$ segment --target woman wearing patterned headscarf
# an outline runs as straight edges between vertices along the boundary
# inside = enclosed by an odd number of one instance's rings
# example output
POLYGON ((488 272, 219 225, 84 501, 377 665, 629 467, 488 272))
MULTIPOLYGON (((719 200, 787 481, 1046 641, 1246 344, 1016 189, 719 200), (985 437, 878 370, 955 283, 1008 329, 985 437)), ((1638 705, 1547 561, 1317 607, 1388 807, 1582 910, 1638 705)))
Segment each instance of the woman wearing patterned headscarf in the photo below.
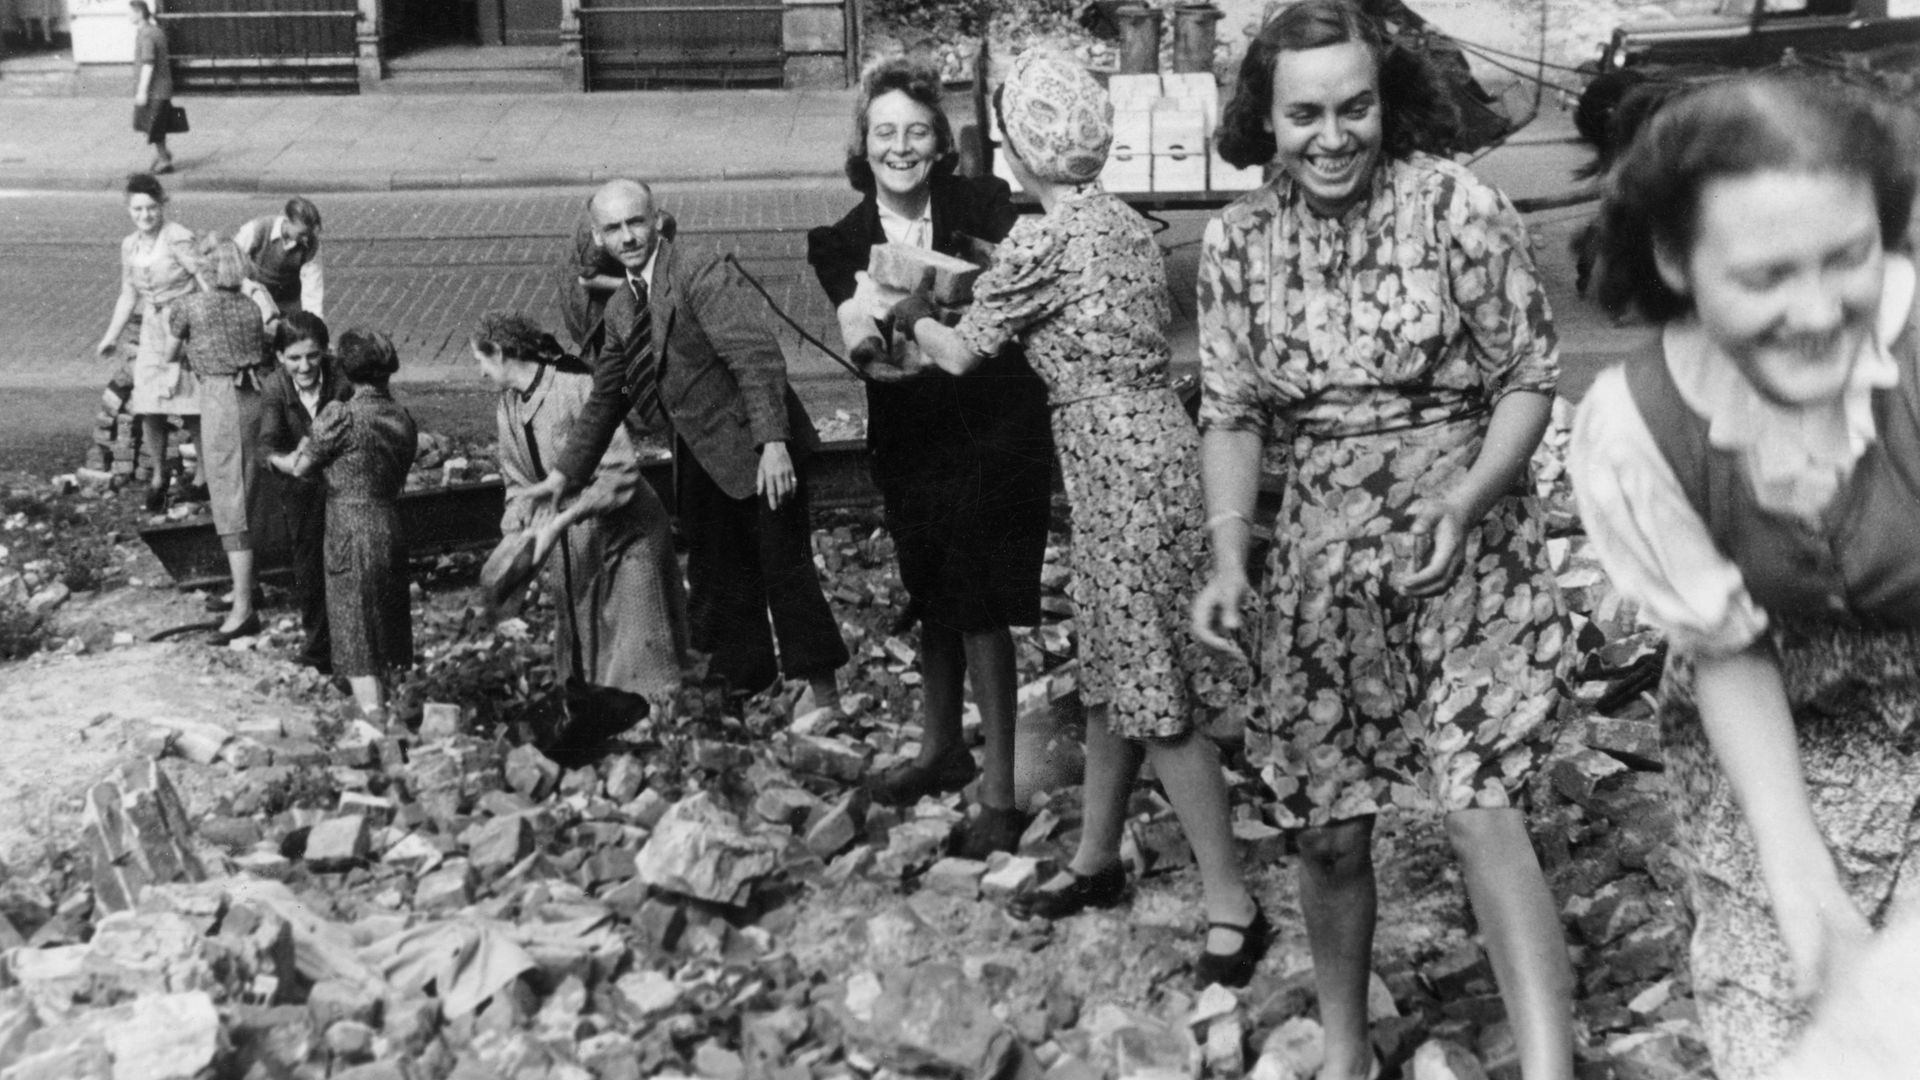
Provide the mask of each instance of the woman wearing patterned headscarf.
POLYGON ((1227 799, 1215 746, 1195 728, 1199 708, 1234 696, 1230 680, 1187 634, 1185 607, 1200 583, 1204 542, 1196 433, 1169 385, 1170 352, 1164 332, 1170 311, 1164 260, 1144 220, 1096 184, 1112 138, 1112 105, 1105 92, 1083 69, 1053 54, 1033 51, 1019 56, 995 100, 1016 178, 1045 208, 1044 216, 1020 220, 999 246, 995 263, 975 284, 973 305, 952 329, 933 317, 931 302, 918 293, 891 306, 894 327, 919 344, 922 360, 953 374, 971 373, 1010 342, 1019 342, 1049 391, 1052 427, 1072 510, 1072 590, 1080 632, 1081 690, 1090 707, 1086 738, 1085 821, 1077 851, 1065 871, 1013 905, 1015 913, 1053 919, 1122 902, 1129 886, 1118 853, 1128 797, 1143 760, 1151 761, 1194 849, 1204 888, 1209 941, 1195 968, 1199 983, 1245 984, 1269 942, 1271 927, 1246 887, 1230 833, 1227 799))

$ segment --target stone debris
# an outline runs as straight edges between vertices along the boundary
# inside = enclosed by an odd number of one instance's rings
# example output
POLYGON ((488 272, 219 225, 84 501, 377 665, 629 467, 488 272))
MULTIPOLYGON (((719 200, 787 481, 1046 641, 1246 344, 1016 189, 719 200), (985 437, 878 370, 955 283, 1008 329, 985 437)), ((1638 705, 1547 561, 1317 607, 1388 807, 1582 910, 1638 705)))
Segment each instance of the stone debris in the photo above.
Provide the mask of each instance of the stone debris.
POLYGON ((127 910, 135 905, 147 884, 202 880, 207 874, 191 844, 192 832, 177 792, 155 761, 129 762, 112 776, 95 785, 86 795, 84 826, 87 851, 92 867, 93 902, 106 911, 127 910))
MULTIPOLYGON (((592 760, 535 750, 537 731, 502 720, 501 701, 526 701, 534 633, 517 620, 446 644, 427 633, 411 731, 305 716, 241 716, 229 727, 151 717, 150 758, 116 770, 86 796, 87 863, 43 886, 0 873, 0 1079, 166 1076, 375 1080, 642 1080, 887 1080, 916 1074, 1062 1080, 1308 1080, 1325 1054, 1291 894, 1274 888, 1292 858, 1289 837, 1254 812, 1260 780, 1233 754, 1224 762, 1237 793, 1234 832, 1283 938, 1247 989, 1190 987, 1199 928, 1190 852, 1166 802, 1144 785, 1129 808, 1124 847, 1135 895, 1123 908, 1054 923, 1010 918, 1004 905, 1065 866, 1079 837, 1080 702, 1064 548, 1047 555, 1048 625, 1015 637, 1022 674, 1016 797, 1032 815, 1018 852, 975 862, 950 856, 972 793, 873 807, 861 785, 871 771, 919 752, 917 640, 889 625, 902 600, 884 531, 840 525, 820 532, 815 550, 855 658, 840 707, 793 711, 792 695, 770 694, 724 714, 693 689, 670 725, 645 724, 592 760), (187 812, 166 770, 210 770, 219 792, 187 812)), ((1679 872, 1653 720, 1643 697, 1623 695, 1610 716, 1582 715, 1553 754, 1530 821, 1575 957, 1582 1080, 1704 1077, 1705 1059, 1686 974, 1679 872)), ((1451 1080, 1517 1076, 1513 1038, 1485 956, 1460 916, 1425 917, 1381 953, 1367 993, 1370 1037, 1388 1076, 1451 1080)), ((1650 657, 1653 645, 1562 525, 1551 542, 1589 669, 1619 669, 1650 657)), ((1381 848, 1402 885, 1445 897, 1460 891, 1443 842, 1383 818, 1381 848)), ((22 604, 49 579, 19 577, 22 604)), ((1603 697, 1597 678, 1581 686, 1582 703, 1603 697)), ((425 624, 459 619, 423 605, 425 624)))
POLYGON ((648 885, 695 898, 739 906, 745 903, 754 884, 773 874, 780 865, 780 848, 771 838, 744 833, 736 817, 703 792, 676 803, 662 816, 637 859, 636 876, 648 885))

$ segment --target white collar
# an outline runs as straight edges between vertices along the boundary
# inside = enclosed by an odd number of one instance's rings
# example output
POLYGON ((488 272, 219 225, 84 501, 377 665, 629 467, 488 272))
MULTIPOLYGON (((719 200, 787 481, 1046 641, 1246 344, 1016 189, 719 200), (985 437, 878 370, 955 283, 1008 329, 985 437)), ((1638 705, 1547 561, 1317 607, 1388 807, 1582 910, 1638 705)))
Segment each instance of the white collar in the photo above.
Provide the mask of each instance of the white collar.
POLYGON ((653 287, 654 274, 660 252, 660 243, 657 239, 655 245, 647 261, 637 275, 630 271, 625 272, 630 286, 632 281, 637 277, 646 287, 650 295, 653 287))
POLYGON ((910 218, 892 209, 883 201, 876 198, 876 203, 882 228, 889 241, 897 243, 910 243, 923 248, 930 248, 932 244, 931 197, 917 217, 910 218))
POLYGON ((1667 366, 1686 405, 1709 420, 1708 441, 1716 448, 1740 453, 1761 507, 1812 521, 1829 505, 1855 465, 1877 438, 1872 406, 1873 391, 1898 385, 1901 370, 1890 349, 1906 328, 1915 300, 1916 268, 1904 255, 1889 255, 1875 337, 1864 345, 1842 394, 1842 423, 1834 426, 1830 414, 1814 414, 1777 405, 1761 395, 1735 366, 1710 345, 1697 319, 1668 324, 1662 335, 1667 366))

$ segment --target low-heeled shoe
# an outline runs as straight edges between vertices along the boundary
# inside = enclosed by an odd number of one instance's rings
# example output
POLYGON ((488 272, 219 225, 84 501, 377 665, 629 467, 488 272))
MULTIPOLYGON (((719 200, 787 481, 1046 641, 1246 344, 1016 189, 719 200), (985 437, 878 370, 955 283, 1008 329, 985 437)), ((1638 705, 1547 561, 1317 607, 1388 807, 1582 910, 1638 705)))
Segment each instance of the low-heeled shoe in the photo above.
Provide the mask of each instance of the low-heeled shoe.
POLYGON ((960 791, 978 775, 979 769, 969 752, 957 750, 930 764, 914 761, 898 764, 868 779, 867 787, 874 801, 887 805, 911 805, 924 796, 960 791))
POLYGON ((214 644, 226 644, 240 638, 255 636, 262 632, 262 624, 259 614, 256 612, 251 614, 231 631, 223 631, 216 629, 210 637, 214 644))
POLYGON ((1128 881, 1124 866, 1116 861, 1090 875, 1083 875, 1069 869, 1070 883, 1061 889, 1040 889, 1012 897, 1008 902, 1008 912, 1020 918, 1042 918, 1051 921, 1068 917, 1088 908, 1111 908, 1125 900, 1128 893, 1128 881))
POLYGON ((1208 929, 1217 928, 1238 931, 1242 936, 1241 944, 1234 952, 1226 954, 1203 951, 1195 965, 1196 984, 1201 987, 1216 983, 1232 988, 1243 987, 1249 982, 1258 964, 1271 944, 1273 929, 1263 909, 1256 904, 1255 915, 1246 925, 1213 920, 1208 929))
POLYGON ((1027 825, 1026 816, 1015 807, 990 807, 982 806, 976 816, 966 824, 955 850, 957 857, 983 862, 994 852, 1015 852, 1027 825))

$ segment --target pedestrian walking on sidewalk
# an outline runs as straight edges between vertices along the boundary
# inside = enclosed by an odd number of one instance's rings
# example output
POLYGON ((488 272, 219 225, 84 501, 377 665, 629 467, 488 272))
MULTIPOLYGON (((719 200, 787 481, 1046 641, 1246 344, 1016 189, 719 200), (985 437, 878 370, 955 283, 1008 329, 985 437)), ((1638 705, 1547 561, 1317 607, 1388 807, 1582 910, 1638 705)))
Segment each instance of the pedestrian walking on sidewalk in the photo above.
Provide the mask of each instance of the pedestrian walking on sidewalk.
POLYGON ((148 172, 157 175, 173 172, 174 161, 166 142, 173 116, 173 83, 166 35, 155 19, 147 0, 130 0, 131 20, 136 28, 134 61, 135 73, 133 129, 144 136, 155 153, 148 172))
POLYGON ((651 435, 672 440, 680 524, 688 546, 689 621, 692 647, 709 655, 709 671, 743 694, 765 690, 781 676, 806 681, 813 701, 823 707, 838 706, 837 670, 849 658, 812 561, 811 524, 802 468, 818 441, 811 420, 787 382, 784 355, 759 314, 760 301, 723 259, 689 255, 660 234, 660 217, 648 186, 626 179, 600 187, 590 204, 601 246, 620 261, 624 278, 605 308, 606 339, 595 368, 594 388, 558 459, 528 495, 538 501, 555 501, 589 483, 616 430, 624 424, 637 443, 651 435))
MULTIPOLYGON (((975 858, 1016 847, 1026 821, 1014 801, 1015 651, 1010 625, 1036 625, 1040 616, 1040 577, 1049 522, 1052 452, 1044 384, 1034 375, 1017 343, 1013 343, 965 378, 939 372, 907 381, 867 383, 867 443, 909 603, 902 622, 919 622, 924 704, 923 733, 918 757, 870 778, 874 798, 895 805, 963 787, 979 772, 961 736, 965 691, 970 682, 986 739, 979 813, 969 826, 962 854, 975 858)), ((895 349, 915 346, 883 337, 878 324, 854 297, 874 245, 895 241, 958 256, 970 238, 997 244, 1018 219, 1004 180, 956 176, 958 155, 950 122, 941 106, 939 71, 924 62, 890 57, 864 76, 845 168, 862 201, 842 221, 810 231, 808 257, 840 318, 848 353, 888 361, 867 370, 885 373, 895 349)))
POLYGON ((656 718, 671 716, 681 684, 687 638, 684 587, 672 540, 672 524, 666 508, 642 473, 637 452, 623 429, 617 430, 590 479, 576 497, 555 513, 528 497, 532 488, 546 477, 546 464, 559 458, 590 396, 593 376, 526 316, 490 312, 473 337, 472 348, 483 378, 499 392, 496 409, 500 467, 507 486, 501 533, 508 538, 530 530, 535 536, 533 563, 545 566, 548 593, 556 606, 554 668, 564 679, 644 697, 656 718))
POLYGON ((1522 807, 1558 728, 1569 624, 1547 557, 1544 513, 1526 485, 1527 465, 1547 425, 1558 372, 1557 338, 1521 218, 1502 194, 1425 146, 1444 146, 1454 122, 1429 62, 1348 0, 1301 0, 1273 17, 1255 38, 1220 126, 1219 151, 1232 165, 1275 165, 1273 180, 1231 206, 1206 229, 1198 285, 1204 471, 1215 569, 1192 614, 1196 636, 1236 654, 1244 607, 1251 607, 1261 675, 1247 751, 1272 793, 1271 814, 1299 836, 1299 882, 1327 1046, 1326 1080, 1360 1080, 1378 1072, 1366 1025, 1376 894, 1371 843, 1375 815, 1392 808, 1443 814, 1529 1080, 1572 1077, 1571 970, 1556 904, 1532 848, 1522 807), (1246 567, 1264 453, 1272 436, 1290 453, 1279 520, 1258 595, 1246 567))
MULTIPOLYGON (((1611 314, 1638 313, 1663 327, 1646 349, 1596 378, 1576 415, 1569 466, 1586 532, 1614 584, 1671 647, 1656 707, 1693 917, 1690 978, 1716 1075, 1726 1080, 1771 1078, 1806 1019, 1805 1007, 1845 984, 1873 925, 1915 915, 1912 886, 1920 860, 1920 600, 1920 372, 1915 266, 1907 232, 1919 178, 1910 121, 1901 106, 1806 78, 1770 76, 1718 82, 1667 101, 1646 123, 1612 173, 1602 208, 1596 297, 1611 314)), ((1800 1075, 1857 1076, 1869 1072, 1834 1059, 1800 1075)))
POLYGON ((275 467, 297 478, 322 473, 326 483, 325 562, 328 613, 334 673, 346 678, 362 714, 379 724, 386 722, 387 680, 394 671, 411 667, 413 660, 407 543, 396 506, 416 452, 417 430, 413 417, 390 395, 389 382, 399 363, 394 347, 383 333, 357 327, 342 334, 337 356, 339 371, 353 388, 350 399, 327 404, 315 419, 311 434, 299 451, 271 459, 275 467))
POLYGON ((1082 66, 1038 48, 1018 56, 994 101, 1016 178, 1045 210, 1012 226, 956 327, 945 326, 927 296, 916 292, 886 310, 896 330, 918 346, 918 364, 966 378, 1017 341, 1049 391, 1052 428, 1072 512, 1071 590, 1080 632, 1080 687, 1087 704, 1085 818, 1078 847, 1065 870, 1009 905, 1017 915, 1056 919, 1124 901, 1129 887, 1119 851, 1131 793, 1143 762, 1150 762, 1186 833, 1202 878, 1208 942, 1194 965, 1198 984, 1245 985, 1271 941, 1272 927, 1247 888, 1231 832, 1228 799, 1217 750, 1198 722, 1203 709, 1226 707, 1237 697, 1231 668, 1199 646, 1187 632, 1187 609, 1201 579, 1204 537, 1197 467, 1198 436, 1172 388, 1166 327, 1171 315, 1164 257, 1144 219, 1097 184, 1112 140, 1113 104, 1082 66))
POLYGON ((97 346, 98 355, 108 359, 124 350, 133 350, 133 391, 128 406, 142 427, 142 444, 153 462, 145 508, 153 514, 165 511, 171 477, 167 453, 171 422, 178 416, 197 443, 200 412, 196 378, 179 360, 179 341, 172 333, 167 316, 169 306, 196 291, 199 263, 192 231, 166 219, 167 194, 159 181, 150 174, 134 174, 125 187, 126 206, 136 229, 121 244, 121 291, 107 329, 97 346))
MULTIPOLYGON (((279 321, 273 342, 279 365, 266 378, 261 392, 260 453, 265 459, 293 454, 310 435, 315 418, 326 405, 350 396, 350 389, 336 371, 329 353, 330 337, 325 321, 309 312, 296 312, 279 321)), ((268 502, 268 512, 282 515, 290 539, 295 601, 300 611, 304 640, 299 661, 325 674, 332 674, 331 634, 328 621, 324 553, 326 489, 318 476, 294 477, 270 468, 265 477, 263 496, 268 502)))
POLYGON ((325 274, 321 254, 321 213, 314 203, 302 196, 289 198, 281 214, 258 217, 243 224, 234 235, 234 243, 249 256, 252 280, 264 289, 282 318, 301 310, 325 318, 325 274))
POLYGON ((260 384, 271 362, 260 308, 240 291, 247 280, 245 258, 231 240, 210 233, 199 245, 201 289, 172 304, 167 315, 170 334, 181 343, 187 363, 199 384, 202 415, 198 451, 213 520, 230 568, 232 591, 226 617, 212 638, 219 644, 260 632, 261 626, 254 604, 256 582, 250 525, 261 462, 259 456, 260 384))

